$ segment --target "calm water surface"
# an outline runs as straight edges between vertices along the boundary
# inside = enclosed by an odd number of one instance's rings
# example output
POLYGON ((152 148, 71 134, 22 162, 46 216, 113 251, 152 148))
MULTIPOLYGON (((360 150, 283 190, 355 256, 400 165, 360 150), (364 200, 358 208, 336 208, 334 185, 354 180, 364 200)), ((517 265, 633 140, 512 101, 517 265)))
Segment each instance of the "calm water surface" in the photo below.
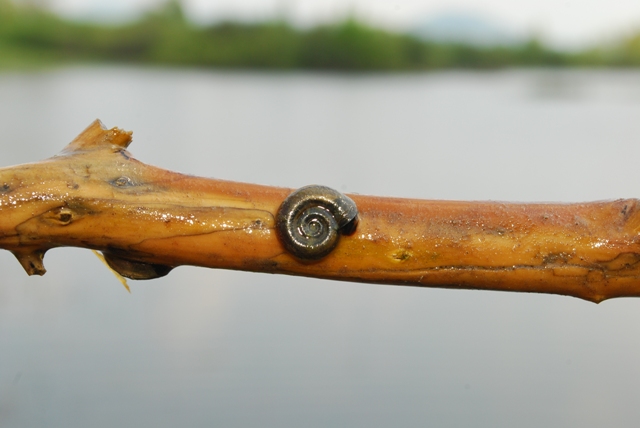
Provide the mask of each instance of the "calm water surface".
MULTIPOLYGON (((130 296, 89 250, 59 249, 47 253, 45 277, 29 278, 9 253, 0 251, 0 427, 424 427, 514 427, 636 427, 640 421, 640 299, 619 299, 596 305, 569 297, 380 286, 183 267, 159 280, 132 283, 130 296)), ((135 130, 131 153, 146 163, 199 175, 293 187, 319 182, 348 192, 425 198, 572 201, 640 196, 640 73, 523 71, 386 76, 224 73, 113 68, 80 68, 28 74, 0 74, 0 137, 2 166, 33 161, 53 155, 98 116, 109 126, 135 130)))

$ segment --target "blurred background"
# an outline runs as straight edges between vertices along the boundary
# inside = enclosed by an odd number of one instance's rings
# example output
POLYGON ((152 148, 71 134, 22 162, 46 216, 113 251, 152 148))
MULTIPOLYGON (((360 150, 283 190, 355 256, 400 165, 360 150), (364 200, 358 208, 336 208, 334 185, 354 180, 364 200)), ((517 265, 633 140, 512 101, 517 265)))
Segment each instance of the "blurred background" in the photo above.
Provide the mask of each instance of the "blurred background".
POLYGON ((376 71, 417 71, 451 69, 493 69, 505 67, 633 66, 640 64, 640 4, 629 0, 592 0, 580 2, 547 0, 514 2, 502 0, 436 0, 426 1, 404 0, 219 0, 144 0, 126 1, 92 0, 0 0, 0 67, 11 67, 58 64, 115 62, 120 64, 182 66, 228 69, 376 71))
MULTIPOLYGON (((575 201, 638 197, 640 113, 640 2, 619 0, 557 1, 423 1, 307 0, 163 1, 0 0, 0 141, 2 166, 36 161, 56 154, 94 119, 135 132, 130 152, 145 163, 196 175, 290 187, 321 183, 345 192, 431 199, 539 201, 575 201)), ((640 301, 620 298, 597 305, 562 296, 382 286, 185 267, 154 281, 130 281, 130 295, 91 252, 73 248, 52 250, 45 256, 46 276, 29 278, 9 252, 0 252, 0 427, 208 427, 212 426, 259 427, 469 427, 636 427, 640 419, 640 334, 640 301)))

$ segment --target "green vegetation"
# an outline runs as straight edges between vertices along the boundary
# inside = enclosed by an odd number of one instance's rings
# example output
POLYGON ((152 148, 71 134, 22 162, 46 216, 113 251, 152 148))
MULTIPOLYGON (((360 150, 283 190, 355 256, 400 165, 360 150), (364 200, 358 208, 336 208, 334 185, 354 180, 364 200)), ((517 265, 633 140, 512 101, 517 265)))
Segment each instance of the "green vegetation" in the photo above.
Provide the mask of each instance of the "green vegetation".
POLYGON ((90 24, 65 20, 47 11, 30 6, 16 4, 9 0, 0 0, 0 67, 28 67, 71 62, 109 62, 226 68, 339 70, 344 71, 404 71, 455 68, 488 69, 506 67, 614 66, 640 66, 640 34, 612 46, 575 53, 558 52, 550 49, 534 39, 520 45, 487 47, 424 41, 411 36, 383 31, 352 19, 303 31, 283 21, 252 23, 225 22, 209 26, 197 26, 186 20, 178 0, 170 0, 161 8, 133 23, 114 26, 90 24))

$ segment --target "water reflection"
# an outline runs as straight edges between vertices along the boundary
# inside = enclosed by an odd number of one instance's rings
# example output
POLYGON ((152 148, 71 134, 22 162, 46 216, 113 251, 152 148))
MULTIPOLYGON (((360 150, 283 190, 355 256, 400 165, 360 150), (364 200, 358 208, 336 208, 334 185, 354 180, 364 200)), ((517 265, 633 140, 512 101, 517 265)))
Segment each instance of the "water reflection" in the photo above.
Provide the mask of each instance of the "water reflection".
MULTIPOLYGON (((29 279, 9 253, 1 252, 2 281, 0 288, 0 426, 338 426, 628 426, 640 416, 635 404, 640 340, 632 326, 639 324, 638 300, 612 300, 598 306, 567 297, 389 287, 183 267, 156 281, 133 282, 130 296, 89 251, 59 248, 46 255, 47 276, 29 279)), ((27 162, 53 155, 98 116, 108 125, 135 130, 131 153, 143 162, 193 174, 292 187, 320 183, 349 192, 445 199, 561 200, 569 201, 638 196, 637 169, 639 128, 639 73, 517 71, 500 73, 354 76, 299 74, 237 74, 116 68, 96 69, 78 68, 22 75, 0 74, 0 126, 2 130, 3 165, 27 162), (556 86, 568 92, 542 93, 556 86)))

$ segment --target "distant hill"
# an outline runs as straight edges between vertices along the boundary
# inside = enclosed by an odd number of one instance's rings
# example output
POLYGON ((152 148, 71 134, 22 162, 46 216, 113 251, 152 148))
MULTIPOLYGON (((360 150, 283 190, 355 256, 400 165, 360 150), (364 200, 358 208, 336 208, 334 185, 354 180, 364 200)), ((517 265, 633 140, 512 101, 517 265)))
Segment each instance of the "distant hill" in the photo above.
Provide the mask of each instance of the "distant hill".
POLYGON ((418 71, 452 69, 494 69, 508 67, 548 67, 593 66, 640 67, 640 33, 616 43, 577 52, 564 52, 551 49, 535 37, 526 38, 488 19, 471 14, 447 13, 428 19, 411 34, 390 32, 352 18, 304 29, 296 27, 281 19, 261 22, 239 22, 229 21, 198 25, 185 18, 179 0, 168 1, 131 22, 113 23, 78 21, 56 15, 50 10, 32 6, 44 0, 0 0, 0 68, 40 67, 53 64, 116 62, 126 64, 145 64, 161 66, 200 67, 224 69, 368 71, 418 71))
POLYGON ((444 12, 428 18, 412 30, 411 34, 422 39, 439 42, 460 43, 469 45, 480 46, 512 45, 522 42, 520 38, 494 20, 477 14, 460 12, 444 12))

